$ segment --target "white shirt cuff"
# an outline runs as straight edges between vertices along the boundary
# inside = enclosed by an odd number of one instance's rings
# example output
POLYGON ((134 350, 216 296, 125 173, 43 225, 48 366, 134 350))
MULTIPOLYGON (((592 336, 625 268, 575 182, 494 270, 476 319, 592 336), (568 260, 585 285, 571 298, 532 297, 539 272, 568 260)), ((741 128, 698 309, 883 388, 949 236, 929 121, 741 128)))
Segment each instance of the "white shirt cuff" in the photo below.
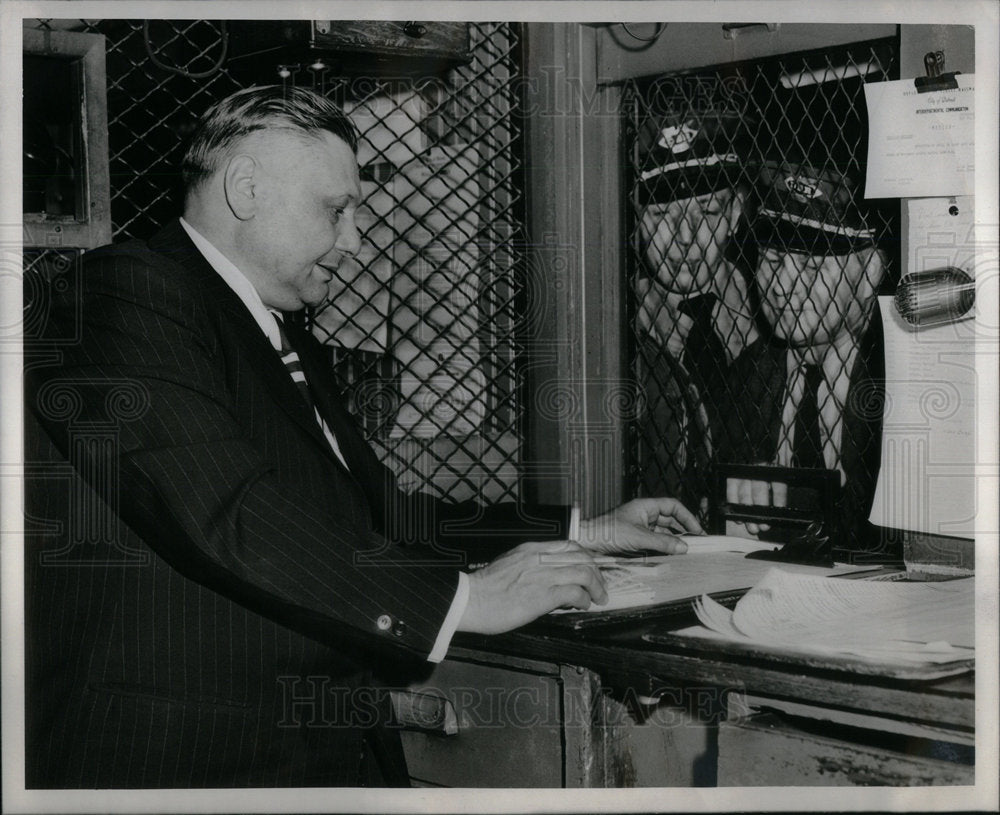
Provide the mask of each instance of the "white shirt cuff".
POLYGON ((567 537, 568 541, 578 541, 580 536, 580 526, 581 516, 580 508, 574 505, 571 509, 571 512, 567 537))
POLYGON ((429 662, 438 663, 443 660, 450 645, 451 640, 455 633, 468 604, 470 593, 469 575, 460 571, 457 591, 437 637, 432 650, 427 658, 429 662))

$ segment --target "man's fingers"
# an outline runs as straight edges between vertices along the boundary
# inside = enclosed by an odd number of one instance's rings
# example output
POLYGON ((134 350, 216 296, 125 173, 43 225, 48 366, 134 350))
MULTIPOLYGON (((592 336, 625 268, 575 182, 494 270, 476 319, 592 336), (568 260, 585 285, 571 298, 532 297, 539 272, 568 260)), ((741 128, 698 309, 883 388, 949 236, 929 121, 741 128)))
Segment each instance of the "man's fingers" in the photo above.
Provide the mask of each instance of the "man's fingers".
POLYGON ((557 540, 555 541, 534 541, 521 544, 516 547, 511 551, 534 551, 543 554, 562 552, 583 551, 577 542, 566 540, 557 540))
POLYGON ((740 488, 741 480, 734 478, 727 478, 726 483, 726 499, 727 503, 731 504, 740 503, 740 488))
POLYGON ((638 552, 644 550, 656 551, 665 554, 681 554, 687 551, 688 547, 684 540, 669 532, 663 527, 653 531, 637 529, 630 531, 630 547, 628 551, 638 552))
POLYGON ((703 533, 703 530, 695 515, 684 506, 681 502, 674 499, 660 499, 657 506, 658 516, 655 520, 655 526, 660 527, 671 521, 679 523, 684 531, 692 533, 703 533))
MULTIPOLYGON (((771 487, 771 482, 755 480, 751 482, 752 504, 759 506, 772 506, 771 487)), ((763 523, 757 523, 753 534, 770 530, 769 524, 763 523)))
POLYGON ((751 480, 751 503, 760 506, 766 506, 771 504, 770 491, 770 486, 769 482, 760 480, 751 480))
POLYGON ((607 596, 603 578, 592 554, 573 542, 552 542, 544 546, 545 550, 538 553, 536 563, 529 562, 522 574, 527 582, 537 582, 544 592, 556 587, 568 585, 579 585, 589 593, 597 603, 605 602, 607 596))
POLYGON ((607 603, 607 593, 598 567, 592 557, 575 544, 563 547, 556 543, 544 544, 530 543, 516 547, 481 569, 470 573, 469 600, 457 630, 488 634, 493 634, 511 630, 567 603, 580 608, 589 607, 591 601, 600 604, 607 603))
POLYGON ((749 505, 753 503, 752 490, 752 486, 749 479, 739 479, 737 482, 737 503, 742 504, 749 505))
POLYGON ((599 605, 607 602, 607 593, 603 579, 596 565, 592 564, 588 566, 580 565, 562 567, 554 577, 553 587, 570 586, 579 586, 599 605))
MULTIPOLYGON (((727 502, 753 506, 785 506, 787 502, 787 485, 759 480, 729 478, 727 482, 727 502), (780 494, 776 488, 784 488, 780 494)), ((768 524, 746 522, 746 529, 751 535, 755 535, 770 528, 768 524)))
POLYGON ((579 563, 593 563, 593 555, 577 543, 570 541, 566 541, 559 546, 546 547, 537 552, 538 563, 543 566, 554 566, 579 563))
POLYGON ((596 602, 586 590, 579 586, 571 585, 559 586, 554 588, 551 596, 555 604, 552 608, 570 608, 584 610, 588 609, 592 602, 596 602))

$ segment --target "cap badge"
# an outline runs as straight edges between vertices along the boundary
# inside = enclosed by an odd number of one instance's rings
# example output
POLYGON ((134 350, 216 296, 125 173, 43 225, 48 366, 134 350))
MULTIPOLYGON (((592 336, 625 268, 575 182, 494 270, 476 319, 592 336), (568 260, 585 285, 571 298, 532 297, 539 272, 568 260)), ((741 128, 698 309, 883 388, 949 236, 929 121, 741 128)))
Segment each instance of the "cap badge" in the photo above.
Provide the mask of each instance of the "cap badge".
POLYGON ((822 195, 818 180, 803 176, 786 176, 785 181, 786 189, 799 201, 805 203, 822 195))
POLYGON ((686 122, 678 126, 671 125, 662 129, 658 143, 660 147, 668 149, 675 154, 685 152, 691 148, 700 131, 696 128, 690 127, 686 122))

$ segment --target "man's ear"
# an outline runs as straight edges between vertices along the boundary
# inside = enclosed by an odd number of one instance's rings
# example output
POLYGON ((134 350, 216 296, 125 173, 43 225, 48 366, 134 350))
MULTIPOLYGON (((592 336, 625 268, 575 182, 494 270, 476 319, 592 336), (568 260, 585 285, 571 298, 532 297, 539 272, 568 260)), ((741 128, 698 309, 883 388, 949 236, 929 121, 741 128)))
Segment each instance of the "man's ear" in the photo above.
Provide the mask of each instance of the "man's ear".
POLYGON ((224 178, 224 186, 227 203, 234 216, 242 222, 253 218, 257 211, 258 202, 256 191, 257 180, 256 175, 258 167, 256 160, 252 156, 245 154, 238 154, 230 159, 226 167, 224 178))

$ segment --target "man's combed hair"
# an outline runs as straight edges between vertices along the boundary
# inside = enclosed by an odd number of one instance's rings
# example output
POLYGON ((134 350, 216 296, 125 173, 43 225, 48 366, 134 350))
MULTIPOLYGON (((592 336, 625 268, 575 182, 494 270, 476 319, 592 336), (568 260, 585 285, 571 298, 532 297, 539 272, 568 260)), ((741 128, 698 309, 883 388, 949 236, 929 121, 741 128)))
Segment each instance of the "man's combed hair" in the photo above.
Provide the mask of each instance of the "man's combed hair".
POLYGON ((182 165, 182 177, 185 190, 190 191, 219 168, 220 161, 236 142, 252 132, 268 129, 291 129, 315 136, 325 130, 340 138, 356 153, 359 136, 354 125, 337 105, 313 91, 301 88, 272 85, 241 90, 216 103, 203 114, 194 132, 182 165))

